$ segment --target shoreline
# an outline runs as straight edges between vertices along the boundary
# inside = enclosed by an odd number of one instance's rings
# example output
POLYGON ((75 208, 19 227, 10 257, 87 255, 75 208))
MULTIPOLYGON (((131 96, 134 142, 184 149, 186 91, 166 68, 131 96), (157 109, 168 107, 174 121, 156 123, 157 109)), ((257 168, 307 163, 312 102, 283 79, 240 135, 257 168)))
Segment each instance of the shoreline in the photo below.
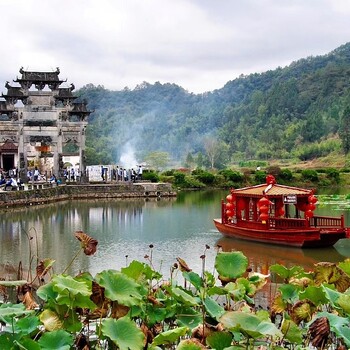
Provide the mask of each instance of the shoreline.
POLYGON ((10 207, 23 207, 74 199, 110 199, 139 198, 149 198, 172 197, 176 197, 177 193, 172 188, 171 184, 167 183, 122 183, 72 184, 64 184, 52 187, 23 190, 9 191, 0 191, 0 209, 7 209, 10 207))

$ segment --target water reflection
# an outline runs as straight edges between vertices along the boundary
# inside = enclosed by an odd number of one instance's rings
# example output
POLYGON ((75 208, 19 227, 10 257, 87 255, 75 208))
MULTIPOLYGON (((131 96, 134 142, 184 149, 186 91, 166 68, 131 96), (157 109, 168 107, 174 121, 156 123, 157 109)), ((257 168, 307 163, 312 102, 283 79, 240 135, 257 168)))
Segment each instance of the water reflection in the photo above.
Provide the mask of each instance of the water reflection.
MULTIPOLYGON (((178 257, 183 258, 194 271, 200 272, 202 268, 202 255, 207 244, 211 247, 206 253, 206 266, 209 271, 213 269, 216 252, 215 246, 219 244, 226 251, 233 249, 242 251, 249 259, 255 270, 263 272, 272 264, 281 263, 289 266, 297 264, 309 268, 317 261, 341 261, 350 254, 350 246, 342 243, 339 247, 311 250, 277 247, 223 238, 214 227, 212 219, 220 216, 220 200, 226 196, 226 191, 200 191, 202 192, 180 193, 177 198, 162 198, 158 200, 133 199, 90 201, 72 201, 0 212, 0 265, 17 265, 21 260, 24 266, 28 266, 32 258, 36 259, 51 258, 56 260, 54 267, 57 273, 62 272, 79 249, 80 245, 74 236, 74 232, 81 230, 98 240, 97 253, 91 257, 81 255, 67 272, 72 273, 88 270, 93 274, 109 268, 119 269, 135 259, 148 262, 144 255, 152 256, 153 266, 167 277, 171 267, 178 257), (150 244, 155 245, 151 252, 150 244)), ((323 215, 332 215, 332 207, 326 205, 319 209, 323 215)), ((350 226, 350 212, 345 210, 346 222, 350 226)))
POLYGON ((217 244, 222 247, 222 251, 241 251, 249 258, 249 263, 253 270, 266 274, 268 273, 269 266, 275 264, 281 264, 287 267, 291 267, 297 265, 303 266, 306 269, 312 269, 315 263, 322 261, 326 258, 328 262, 338 262, 344 260, 344 257, 339 250, 334 247, 328 247, 320 249, 303 249, 291 247, 276 246, 259 243, 249 242, 241 240, 237 240, 228 238, 222 238, 218 240, 217 244))

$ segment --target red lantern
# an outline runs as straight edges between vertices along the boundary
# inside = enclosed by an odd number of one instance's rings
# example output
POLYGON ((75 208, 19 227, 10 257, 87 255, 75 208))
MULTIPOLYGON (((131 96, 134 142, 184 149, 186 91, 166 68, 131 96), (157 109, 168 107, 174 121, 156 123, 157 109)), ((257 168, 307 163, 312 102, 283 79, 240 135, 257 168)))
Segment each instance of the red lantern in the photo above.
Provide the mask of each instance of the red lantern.
POLYGON ((268 209, 269 210, 268 206, 264 206, 266 205, 262 206, 259 208, 259 211, 262 213, 268 213, 268 209))
POLYGON ((278 210, 278 216, 284 216, 285 212, 283 207, 280 207, 278 210))
POLYGON ((317 203, 318 199, 313 195, 310 195, 308 198, 308 202, 312 204, 313 204, 317 203))
POLYGON ((230 193, 228 196, 227 194, 226 200, 228 203, 232 203, 233 201, 233 197, 230 193))
POLYGON ((233 217, 234 213, 232 210, 226 210, 226 216, 229 217, 233 217))
POLYGON ((233 210, 234 208, 234 207, 233 203, 230 203, 230 202, 226 204, 226 209, 229 210, 233 210))
POLYGON ((316 208, 315 204, 311 203, 306 205, 306 210, 308 211, 311 210, 309 211, 314 211, 316 208))
POLYGON ((309 210, 308 209, 305 213, 305 217, 308 218, 308 219, 313 217, 314 215, 313 211, 309 210))
POLYGON ((261 207, 264 206, 268 206, 270 203, 271 202, 267 199, 269 198, 263 197, 258 201, 258 205, 259 211, 261 207))
POLYGON ((272 185, 276 184, 276 180, 274 176, 269 174, 269 175, 266 176, 266 183, 268 184, 272 184, 272 185))
POLYGON ((263 223, 265 224, 268 219, 269 215, 268 217, 268 213, 261 213, 259 217, 262 222, 263 223))
POLYGON ((272 203, 266 197, 262 197, 258 202, 258 208, 260 213, 259 218, 262 222, 263 223, 265 224, 269 216, 268 213, 269 209, 269 205, 272 203))

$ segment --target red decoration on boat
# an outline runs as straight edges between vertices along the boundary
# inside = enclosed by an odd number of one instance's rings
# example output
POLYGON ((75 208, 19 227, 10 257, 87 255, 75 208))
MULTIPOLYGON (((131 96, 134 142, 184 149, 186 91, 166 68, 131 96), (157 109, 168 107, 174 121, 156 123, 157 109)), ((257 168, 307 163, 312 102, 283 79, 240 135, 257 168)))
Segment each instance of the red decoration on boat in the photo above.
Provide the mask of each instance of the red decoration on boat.
POLYGON ((343 216, 335 217, 315 215, 317 199, 313 190, 276 184, 274 176, 267 176, 265 184, 237 189, 232 189, 226 199, 228 203, 223 203, 221 219, 214 219, 214 223, 218 230, 225 236, 264 243, 301 247, 315 247, 332 246, 339 240, 350 236, 350 227, 346 227, 343 216))
POLYGON ((234 210, 234 206, 232 202, 231 204, 230 202, 226 204, 226 209, 229 210, 234 210))
POLYGON ((267 175, 266 178, 266 182, 268 185, 271 184, 273 185, 276 184, 276 180, 274 176, 272 175, 267 175))
POLYGON ((232 203, 233 201, 233 197, 230 193, 228 196, 227 194, 226 200, 228 203, 232 203))

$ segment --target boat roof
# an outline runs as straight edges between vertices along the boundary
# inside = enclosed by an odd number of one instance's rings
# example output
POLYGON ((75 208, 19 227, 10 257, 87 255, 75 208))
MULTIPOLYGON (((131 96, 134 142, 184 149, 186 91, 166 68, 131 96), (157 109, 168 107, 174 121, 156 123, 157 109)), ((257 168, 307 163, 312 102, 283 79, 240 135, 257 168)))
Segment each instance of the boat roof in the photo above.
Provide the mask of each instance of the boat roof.
POLYGON ((306 197, 314 193, 314 190, 288 186, 277 184, 269 184, 265 183, 267 184, 262 184, 254 186, 237 189, 232 189, 231 194, 236 196, 243 197, 261 197, 265 195, 269 197, 277 197, 291 195, 295 195, 299 197, 306 197))

